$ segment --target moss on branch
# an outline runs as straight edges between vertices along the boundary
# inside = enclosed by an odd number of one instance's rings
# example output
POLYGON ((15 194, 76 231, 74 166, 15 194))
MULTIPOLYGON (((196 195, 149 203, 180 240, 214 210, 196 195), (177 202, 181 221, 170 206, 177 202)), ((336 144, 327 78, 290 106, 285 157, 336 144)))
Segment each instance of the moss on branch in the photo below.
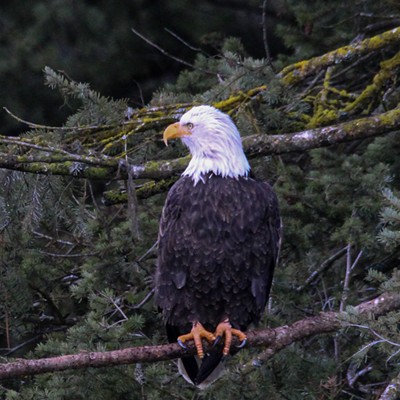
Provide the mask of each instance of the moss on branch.
POLYGON ((330 66, 347 61, 350 61, 364 54, 380 50, 393 45, 398 45, 400 42, 400 27, 387 31, 381 34, 340 48, 327 53, 321 56, 316 57, 290 65, 284 68, 278 75, 286 85, 291 85, 297 84, 307 77, 316 73, 330 66))
POLYGON ((352 115, 359 111, 363 111, 369 113, 381 98, 381 94, 392 79, 396 77, 400 63, 400 51, 393 57, 380 63, 381 68, 378 73, 374 77, 372 83, 366 87, 356 99, 348 104, 342 111, 352 115))
MULTIPOLYGON (((125 146, 128 142, 129 147, 137 148, 141 143, 146 141, 146 132, 153 131, 151 136, 154 136, 154 131, 160 131, 169 124, 177 120, 189 109, 198 104, 194 103, 176 103, 178 104, 158 107, 149 107, 136 110, 133 110, 130 120, 119 126, 105 127, 92 127, 85 130, 80 129, 78 132, 73 132, 67 135, 66 143, 70 144, 78 140, 87 148, 93 149, 104 154, 112 154, 115 156, 121 157, 126 155, 125 146)), ((244 105, 255 98, 261 93, 266 90, 266 86, 262 85, 251 89, 245 92, 238 92, 224 100, 212 103, 212 105, 224 112, 231 114, 235 112, 239 107, 244 105)))
MULTIPOLYGON (((301 151, 357 139, 380 135, 400 128, 399 111, 395 109, 385 113, 328 126, 337 122, 341 118, 347 118, 371 112, 382 100, 382 93, 391 81, 395 79, 400 63, 400 52, 380 63, 380 68, 368 85, 357 94, 333 87, 337 64, 392 46, 400 42, 400 27, 360 42, 343 47, 318 57, 291 65, 283 69, 279 75, 285 84, 294 84, 311 75, 325 70, 325 77, 319 89, 309 90, 299 95, 305 103, 312 103, 314 111, 296 116, 299 122, 296 126, 309 128, 301 132, 277 135, 260 134, 244 138, 244 146, 248 156, 255 157, 270 154, 280 154, 297 151, 301 151)), ((58 128, 42 127, 43 135, 13 138, 0 135, 0 168, 22 171, 32 173, 62 175, 83 178, 108 180, 113 179, 126 179, 128 171, 124 161, 126 155, 140 153, 141 148, 145 149, 149 141, 153 141, 162 129, 171 122, 175 121, 196 103, 178 103, 170 105, 144 108, 133 110, 129 120, 117 126, 66 127, 58 128), (48 139, 53 140, 52 129, 56 138, 61 138, 62 142, 55 144, 48 139)), ((128 166, 133 179, 147 179, 152 180, 137 191, 138 195, 145 197, 168 188, 170 179, 179 175, 187 165, 189 157, 170 160, 152 161, 142 164, 128 166)), ((234 93, 225 99, 212 104, 223 111, 232 115, 254 100, 261 101, 265 97, 260 95, 268 89, 264 84, 245 91, 234 93)), ((114 201, 121 201, 120 197, 114 201)))
MULTIPOLYGON (((324 147, 345 142, 377 136, 387 133, 400 128, 400 109, 395 109, 385 113, 346 122, 336 125, 321 128, 317 128, 291 134, 271 135, 262 134, 250 136, 243 138, 243 144, 246 155, 250 158, 258 157, 267 155, 282 154, 294 152, 300 152, 316 148, 324 147)), ((168 161, 155 161, 138 166, 133 166, 133 174, 134 178, 156 179, 161 176, 164 179, 180 174, 186 166, 190 158, 186 157, 168 161)))
MULTIPOLYGON (((156 181, 152 180, 141 184, 136 184, 136 195, 138 199, 145 199, 160 193, 164 193, 169 190, 174 183, 178 180, 178 176, 173 176, 173 177, 156 181)), ((113 205, 126 203, 128 200, 128 193, 125 191, 110 190, 103 193, 105 205, 109 206, 113 205)))
MULTIPOLYGON (((266 155, 281 154, 312 149, 365 138, 381 135, 400 128, 400 109, 395 109, 385 113, 358 119, 327 127, 311 129, 296 133, 275 135, 262 134, 245 137, 243 143, 246 154, 250 157, 254 157, 266 155)), ((62 162, 62 158, 56 163, 48 161, 23 163, 18 158, 0 154, 0 168, 4 168, 21 171, 35 173, 72 176, 79 178, 102 179, 126 179, 128 175, 128 168, 133 179, 149 179, 157 181, 168 179, 178 176, 185 168, 190 160, 189 156, 171 160, 151 161, 138 165, 126 165, 124 160, 108 158, 107 166, 94 166, 92 158, 87 159, 81 158, 79 162, 69 161, 62 162)))
POLYGON ((27 163, 19 162, 15 162, 11 159, 0 154, 0 168, 36 174, 52 175, 69 176, 78 178, 97 179, 101 180, 106 179, 112 179, 116 177, 117 166, 117 162, 115 163, 116 167, 91 166, 81 162, 82 163, 67 161, 61 161, 57 163, 47 162, 33 162, 27 163))

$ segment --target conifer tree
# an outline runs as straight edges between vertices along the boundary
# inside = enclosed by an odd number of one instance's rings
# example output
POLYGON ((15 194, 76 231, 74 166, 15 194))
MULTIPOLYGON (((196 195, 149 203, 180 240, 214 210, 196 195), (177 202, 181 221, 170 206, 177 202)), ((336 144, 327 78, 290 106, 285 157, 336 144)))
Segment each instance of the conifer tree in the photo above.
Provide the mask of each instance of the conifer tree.
MULTIPOLYGON (((130 108, 128 101, 110 99, 50 68, 44 68, 46 84, 62 94, 62 102, 79 103, 62 128, 30 124, 31 131, 15 139, 1 137, 0 160, 8 169, 1 170, 0 207, 0 272, 1 361, 5 363, 19 357, 36 358, 166 343, 162 321, 151 300, 158 222, 165 195, 187 159, 185 149, 179 144, 165 148, 158 137, 163 126, 192 104, 211 103, 231 114, 246 139, 283 135, 302 131, 309 138, 313 130, 347 123, 353 133, 363 117, 378 124, 387 124, 398 103, 398 41, 393 30, 325 57, 321 54, 347 44, 360 32, 368 38, 370 15, 374 16, 374 34, 379 21, 385 29, 399 12, 397 2, 365 2, 351 6, 352 18, 347 22, 342 2, 318 2, 321 7, 311 7, 308 3, 287 1, 288 10, 297 18, 290 35, 282 23, 277 31, 296 51, 291 57, 281 55, 275 63, 276 74, 264 60, 248 57, 239 39, 230 38, 223 43, 218 58, 198 53, 192 70, 183 71, 175 84, 169 84, 154 94, 151 104, 143 109, 130 108), (135 175, 136 167, 146 165, 148 175, 135 175), (328 25, 338 28, 324 36, 328 25), (319 55, 310 61, 293 62, 319 55)), ((0 392, 5 399, 60 399, 95 398, 114 399, 191 398, 222 399, 379 398, 399 376, 399 309, 375 317, 353 307, 384 292, 398 294, 400 278, 398 270, 399 213, 398 184, 398 135, 395 131, 381 137, 369 137, 309 150, 283 151, 267 156, 258 148, 248 147, 255 176, 272 181, 280 201, 286 233, 269 308, 258 328, 280 327, 326 311, 340 312, 344 328, 292 344, 270 358, 267 349, 245 348, 227 362, 227 373, 209 389, 199 393, 177 376, 175 361, 59 372, 1 381, 0 392)))

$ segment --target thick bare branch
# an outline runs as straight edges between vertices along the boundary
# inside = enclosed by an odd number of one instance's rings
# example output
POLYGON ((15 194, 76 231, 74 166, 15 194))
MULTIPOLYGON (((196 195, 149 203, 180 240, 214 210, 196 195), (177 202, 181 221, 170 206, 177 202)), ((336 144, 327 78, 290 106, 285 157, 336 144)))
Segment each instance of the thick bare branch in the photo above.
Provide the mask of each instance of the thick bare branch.
POLYGON ((301 132, 281 135, 256 135, 244 138, 243 142, 246 153, 249 157, 253 157, 257 155, 281 154, 318 148, 365 138, 378 136, 395 130, 400 129, 400 109, 395 109, 381 114, 354 120, 335 125, 325 127, 306 130, 301 132))
MULTIPOLYGON (((138 363, 163 361, 195 354, 194 346, 189 346, 187 351, 183 350, 178 343, 155 346, 145 346, 105 352, 86 352, 70 355, 32 360, 20 360, 0 365, 0 379, 6 379, 70 369, 81 369, 91 367, 102 367, 138 363)), ((263 353, 263 360, 268 359, 281 350, 293 343, 318 334, 333 332, 341 328, 344 324, 340 317, 346 313, 324 312, 316 316, 307 318, 286 326, 275 328, 248 332, 248 347, 268 347, 263 353)), ((396 309, 400 309, 400 294, 385 293, 370 301, 362 303, 355 308, 362 314, 379 316, 396 309)))
POLYGON ((394 378, 385 389, 379 398, 379 400, 398 400, 400 396, 400 374, 394 378))

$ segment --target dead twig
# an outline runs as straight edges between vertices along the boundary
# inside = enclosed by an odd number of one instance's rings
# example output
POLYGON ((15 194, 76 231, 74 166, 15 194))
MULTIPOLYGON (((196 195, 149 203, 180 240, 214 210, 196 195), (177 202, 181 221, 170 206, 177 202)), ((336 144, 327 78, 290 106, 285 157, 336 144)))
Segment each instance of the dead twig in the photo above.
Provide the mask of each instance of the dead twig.
POLYGON ((347 244, 349 245, 346 248, 346 254, 347 252, 346 261, 346 271, 344 281, 342 294, 340 304, 340 309, 339 307, 340 313, 344 311, 347 304, 351 274, 352 271, 358 262, 363 253, 362 250, 359 252, 354 262, 352 264, 351 257, 351 244, 347 244))
POLYGON ((273 72, 276 72, 274 67, 272 63, 269 47, 268 43, 267 24, 266 17, 267 19, 267 4, 268 0, 264 0, 262 7, 262 22, 263 40, 264 48, 266 56, 266 61, 267 65, 271 68, 273 72))
POLYGON ((142 34, 135 29, 131 28, 132 32, 147 43, 148 44, 156 49, 160 52, 167 57, 172 59, 184 65, 194 69, 208 74, 215 75, 215 72, 214 72, 197 67, 193 64, 171 54, 161 47, 155 43, 150 40, 142 34))
POLYGON ((340 258, 346 253, 348 247, 344 247, 335 253, 321 264, 320 267, 313 271, 309 277, 306 280, 304 284, 296 288, 296 292, 301 292, 305 289, 311 284, 315 282, 324 272, 332 266, 334 262, 340 258))

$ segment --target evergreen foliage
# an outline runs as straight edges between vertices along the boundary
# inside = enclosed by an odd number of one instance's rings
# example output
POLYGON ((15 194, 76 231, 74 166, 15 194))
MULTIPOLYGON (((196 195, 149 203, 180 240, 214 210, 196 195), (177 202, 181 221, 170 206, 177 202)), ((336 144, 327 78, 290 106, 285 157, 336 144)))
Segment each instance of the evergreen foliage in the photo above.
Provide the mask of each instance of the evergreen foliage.
POLYGON ((379 234, 379 238, 383 243, 392 248, 398 246, 400 242, 400 233, 399 229, 400 225, 400 200, 390 189, 386 189, 383 193, 385 199, 387 204, 382 210, 381 214, 381 218, 382 222, 385 226, 379 234))
POLYGON ((292 57, 303 59, 322 54, 332 49, 339 47, 344 43, 359 40, 374 31, 380 29, 384 26, 398 26, 393 17, 399 13, 399 4, 395 1, 388 0, 355 2, 340 1, 322 1, 314 2, 287 0, 285 3, 286 11, 292 18, 282 19, 277 26, 277 31, 287 47, 294 50, 292 57))
MULTIPOLYGON (((176 361, 52 373, 1 382, 0 393, 6 399, 296 399, 374 399, 400 371, 400 312, 394 311, 378 318, 360 315, 351 307, 384 291, 398 292, 400 288, 398 265, 400 230, 398 135, 393 133, 383 137, 280 156, 252 158, 251 163, 257 178, 271 180, 279 197, 284 224, 284 241, 268 311, 259 327, 276 327, 325 311, 345 310, 341 332, 317 337, 289 346, 265 364, 261 349, 244 349, 226 362, 227 373, 205 391, 196 391, 177 375, 176 361), (307 280, 314 271, 319 271, 313 280, 307 280)), ((33 358, 165 343, 166 337, 161 319, 151 300, 158 222, 165 195, 159 193, 136 202, 134 190, 117 175, 112 181, 80 179, 65 177, 0 170, 0 274, 0 361, 6 362, 18 357, 33 358), (102 201, 103 191, 130 191, 130 203, 107 206, 102 201), (133 227, 138 227, 139 235, 132 235, 133 227)), ((284 84, 265 61, 248 56, 240 40, 228 37, 220 46, 220 55, 211 57, 202 52, 197 55, 193 69, 182 72, 175 84, 168 84, 154 94, 149 109, 174 105, 223 101, 233 94, 266 85, 267 89, 228 110, 244 135, 292 132, 337 121, 350 116, 342 114, 316 121, 315 116, 327 116, 326 110, 339 110, 346 96, 356 98, 363 89, 361 81, 372 78, 377 71, 361 65, 362 77, 355 82, 355 73, 341 69, 333 82, 322 77, 299 88, 284 84), (334 85, 352 94, 343 95, 334 85)), ((47 67, 44 71, 46 85, 59 91, 72 111, 63 128, 37 127, 23 137, 81 154, 109 157, 114 156, 126 166, 150 160, 173 159, 186 154, 179 144, 164 149, 156 125, 145 131, 112 136, 112 147, 101 134, 100 127, 125 127, 131 111, 128 100, 114 100, 47 67)), ((296 52, 293 57, 304 58, 348 42, 371 20, 368 13, 386 23, 389 11, 398 16, 397 2, 368 1, 352 4, 341 2, 318 2, 319 8, 304 2, 287 1, 287 6, 296 18, 291 33, 282 23, 277 32, 296 52), (312 21, 312 32, 293 28, 304 27, 312 21), (338 27, 326 34, 326 26, 338 27), (351 13, 358 18, 345 19, 351 13)), ((378 112, 388 105, 380 96, 368 113, 378 112)), ((398 80, 393 78, 387 98, 398 90, 398 80)), ((146 183, 137 179, 136 187, 146 183)), ((77 162, 71 169, 83 167, 77 162)), ((383 56, 374 54, 379 63, 383 56)))

